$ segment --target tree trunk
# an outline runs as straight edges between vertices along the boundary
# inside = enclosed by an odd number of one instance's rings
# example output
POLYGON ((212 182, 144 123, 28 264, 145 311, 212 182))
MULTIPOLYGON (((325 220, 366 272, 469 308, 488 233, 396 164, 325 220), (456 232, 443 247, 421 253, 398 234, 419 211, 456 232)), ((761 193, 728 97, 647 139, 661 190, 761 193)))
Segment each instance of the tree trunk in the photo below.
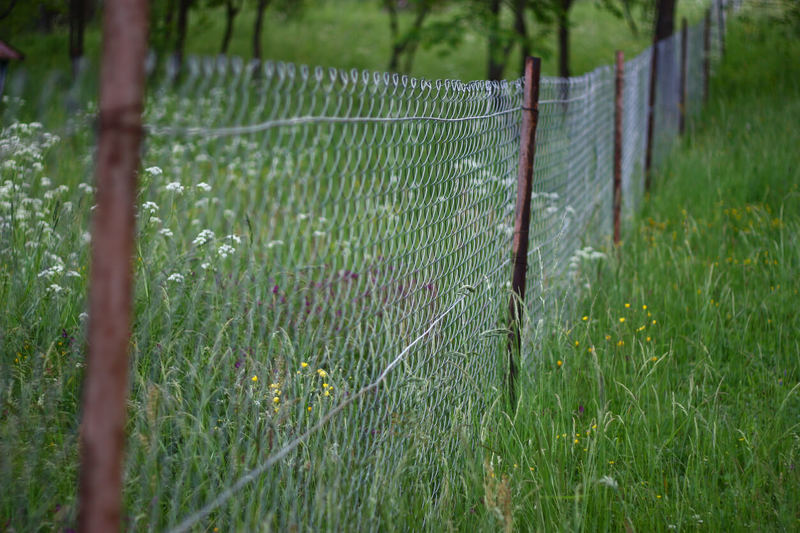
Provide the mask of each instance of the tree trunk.
POLYGON ((226 24, 221 47, 220 54, 224 55, 227 54, 232 36, 234 20, 240 9, 234 4, 235 0, 226 0, 226 24))
POLYGON ((261 42, 261 36, 263 25, 264 13, 270 2, 270 0, 258 0, 257 9, 257 14, 254 27, 253 44, 253 58, 260 62, 262 57, 261 42))
POLYGON ((500 44, 499 28, 500 26, 500 0, 489 0, 488 41, 488 53, 487 76, 488 80, 501 80, 504 68, 504 61, 501 61, 499 48, 500 44))
POLYGON ((179 71, 182 67, 184 52, 186 32, 188 23, 188 13, 192 0, 180 0, 179 5, 177 28, 177 35, 175 45, 174 56, 179 71))
POLYGON ((172 40, 173 23, 176 3, 176 0, 167 0, 167 2, 164 20, 164 36, 162 42, 165 50, 169 45, 172 40))
POLYGON ((528 38, 525 17, 525 8, 526 0, 515 0, 514 5, 514 29, 520 42, 521 60, 519 75, 522 76, 524 72, 526 60, 531 54, 530 44, 528 38))
POLYGON ((565 78, 570 77, 569 56, 569 11, 572 4, 572 0, 561 0, 558 16, 558 38, 559 60, 559 76, 565 78))
POLYGON ((84 54, 84 37, 85 17, 86 13, 85 8, 85 0, 70 0, 69 9, 69 56, 71 61, 73 72, 73 77, 77 75, 79 67, 79 63, 84 54))
POLYGON ((670 36, 674 33, 675 21, 675 16, 677 0, 657 0, 657 6, 655 28, 655 41, 657 42, 670 36))
POLYGON ((391 55, 387 69, 391 72, 397 72, 399 62, 399 58, 402 52, 402 48, 399 42, 399 28, 397 8, 394 0, 384 0, 384 5, 389 15, 390 37, 392 45, 391 55))

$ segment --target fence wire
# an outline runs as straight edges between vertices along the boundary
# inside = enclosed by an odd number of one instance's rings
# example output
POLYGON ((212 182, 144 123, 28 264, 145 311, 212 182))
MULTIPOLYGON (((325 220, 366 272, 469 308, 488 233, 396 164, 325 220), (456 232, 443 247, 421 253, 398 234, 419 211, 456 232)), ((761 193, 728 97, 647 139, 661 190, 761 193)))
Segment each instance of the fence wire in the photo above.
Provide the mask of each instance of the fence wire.
MULTIPOLYGON (((304 67, 280 63, 251 64, 237 59, 193 58, 178 71, 173 63, 151 64, 151 84, 145 112, 146 136, 138 211, 135 320, 132 337, 132 386, 125 491, 128 530, 382 530, 407 508, 427 509, 422 526, 457 500, 467 462, 478 449, 481 416, 497 401, 503 386, 511 253, 523 88, 521 80, 498 82, 429 81, 389 74, 304 67)), ((581 77, 541 79, 528 260, 528 338, 587 266, 601 257, 612 228, 614 69, 603 66, 581 77)), ((19 271, 7 249, 34 249, 42 300, 72 311, 85 308, 86 230, 91 211, 93 130, 86 125, 96 112, 89 81, 68 93, 66 114, 48 113, 48 124, 62 124, 62 139, 42 136, 42 126, 3 126, 0 152, 15 164, 4 163, 0 228, 9 247, 1 252, 9 270, 19 271), (17 204, 62 211, 66 201, 74 218, 70 228, 49 226, 49 240, 27 244, 42 224, 13 210, 17 204), (22 146, 29 141, 38 147, 35 157, 22 146)), ((623 206, 629 216, 642 204, 652 54, 659 53, 654 152, 656 165, 662 165, 677 137, 681 39, 671 37, 625 63, 622 165, 623 206)), ((690 116, 699 112, 703 89, 703 24, 689 29, 687 90, 690 116)), ((20 79, 10 80, 3 112, 4 125, 56 106, 45 96, 25 107, 26 84, 20 79)), ((70 317, 78 332, 84 318, 70 317)))

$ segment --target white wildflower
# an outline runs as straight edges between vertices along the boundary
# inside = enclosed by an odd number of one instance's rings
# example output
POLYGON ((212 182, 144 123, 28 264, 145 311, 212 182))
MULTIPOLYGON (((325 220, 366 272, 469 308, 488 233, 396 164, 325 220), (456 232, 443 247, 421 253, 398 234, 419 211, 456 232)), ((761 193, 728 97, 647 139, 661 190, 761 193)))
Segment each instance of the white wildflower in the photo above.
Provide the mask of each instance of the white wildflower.
POLYGON ((43 277, 48 279, 58 274, 63 274, 64 268, 61 264, 57 264, 44 270, 38 274, 38 277, 41 278, 43 277))
POLYGON ((78 318, 83 321, 87 320, 89 315, 85 312, 81 312, 78 318))
POLYGON ((170 192, 174 192, 178 194, 179 194, 183 193, 184 189, 183 185, 182 185, 178 182, 170 182, 164 187, 165 191, 170 192))
POLYGON ((86 183, 81 183, 78 185, 78 189, 82 192, 87 193, 85 194, 90 194, 94 192, 94 188, 90 185, 86 183))
POLYGON ((203 263, 199 266, 204 270, 208 269, 210 267, 210 263, 206 262, 203 263))
POLYGON ((69 270, 66 274, 67 277, 81 277, 81 276, 77 271, 73 270, 69 270))
POLYGON ((182 274, 178 273, 174 273, 169 276, 168 275, 167 281, 173 282, 180 283, 184 282, 184 277, 182 274))
POLYGON ((151 201, 146 201, 142 206, 142 210, 147 211, 150 215, 157 213, 159 208, 157 204, 156 203, 151 201))
POLYGON ((313 236, 318 237, 322 237, 326 235, 327 234, 323 231, 320 231, 318 230, 313 232, 313 236))
POLYGON ((46 291, 49 293, 54 294, 59 294, 63 292, 67 292, 67 290, 60 286, 56 284, 52 284, 47 287, 46 291))
POLYGON ((201 182, 196 185, 196 188, 205 192, 210 192, 211 190, 211 186, 204 182, 201 182))
POLYGON ((50 178, 48 177, 42 177, 40 180, 41 186, 44 187, 48 187, 52 185, 52 182, 50 178))
POLYGON ((173 236, 173 232, 168 228, 164 228, 160 230, 159 229, 159 234, 165 237, 171 237, 173 236))
POLYGON ((237 235, 234 234, 230 234, 226 236, 225 239, 235 242, 236 244, 240 244, 241 242, 241 238, 237 235))
POLYGON ((219 247, 218 252, 219 256, 224 259, 235 252, 235 248, 227 244, 224 244, 219 247))
POLYGON ((272 241, 271 241, 266 245, 268 249, 269 249, 273 248, 277 246, 281 246, 285 243, 283 241, 279 240, 274 240, 272 241))
POLYGON ((159 176, 163 174, 163 172, 161 168, 157 166, 152 166, 145 169, 145 172, 151 176, 159 176))
POLYGON ((201 246, 212 240, 215 236, 213 231, 204 228, 192 242, 196 246, 201 246))

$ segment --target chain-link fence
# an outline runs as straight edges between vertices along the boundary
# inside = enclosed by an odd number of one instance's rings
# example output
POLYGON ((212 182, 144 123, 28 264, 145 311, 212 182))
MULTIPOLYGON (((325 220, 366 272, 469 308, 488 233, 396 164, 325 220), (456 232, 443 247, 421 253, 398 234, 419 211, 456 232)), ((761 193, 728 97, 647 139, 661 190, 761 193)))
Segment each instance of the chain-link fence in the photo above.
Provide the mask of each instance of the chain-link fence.
MULTIPOLYGON (((467 462, 477 450, 482 416, 500 400, 505 376, 511 257, 524 83, 428 81, 389 74, 303 67, 281 63, 249 64, 233 58, 187 59, 179 73, 172 63, 152 64, 144 119, 146 136, 137 213, 136 285, 131 350, 131 390, 124 494, 128 529, 377 530, 398 526, 392 521, 404 511, 417 508, 421 525, 432 525, 437 509, 456 504, 467 462)), ((530 227, 525 358, 535 356, 536 327, 587 265, 601 256, 612 229, 614 97, 614 68, 602 67, 581 77, 541 79, 530 227)), ((70 312, 83 310, 85 284, 68 280, 73 271, 81 281, 92 188, 88 183, 70 184, 62 194, 73 213, 73 227, 48 230, 59 238, 27 246, 39 224, 10 210, 50 194, 50 179, 25 187, 32 173, 4 162, 2 228, 10 247, 35 248, 37 276, 56 287, 40 297, 69 304, 70 312)), ((622 125, 622 211, 634 213, 643 200, 652 48, 625 62, 622 125)), ((653 148, 656 167, 665 161, 678 135, 681 41, 675 36, 659 43, 653 148)), ((69 172, 83 183, 90 173, 94 137, 83 121, 97 110, 73 90, 60 153, 37 172, 69 172)), ((702 24, 689 28, 686 90, 690 117, 697 115, 703 97, 705 32, 702 24)), ((5 122, 22 117, 21 83, 9 82, 5 122)), ((4 127, 1 152, 15 155, 19 127, 4 127)), ((721 42, 716 11, 711 16, 712 51, 721 42)))

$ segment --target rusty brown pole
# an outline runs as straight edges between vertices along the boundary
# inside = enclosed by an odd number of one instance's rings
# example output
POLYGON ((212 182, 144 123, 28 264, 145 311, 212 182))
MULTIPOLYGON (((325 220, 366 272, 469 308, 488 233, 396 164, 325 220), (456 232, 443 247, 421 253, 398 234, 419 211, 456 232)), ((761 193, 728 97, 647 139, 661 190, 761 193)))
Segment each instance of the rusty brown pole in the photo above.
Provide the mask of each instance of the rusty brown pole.
POLYGON ((614 232, 613 237, 615 246, 619 244, 620 240, 621 183, 622 171, 622 137, 623 113, 624 69, 624 55, 622 51, 616 51, 616 58, 615 83, 615 105, 614 128, 614 165, 613 188, 613 216, 614 232))
POLYGON ((708 103, 709 93, 710 67, 710 39, 711 17, 711 8, 707 8, 704 21, 703 66, 703 102, 708 103))
POLYGON ((524 78, 524 91, 520 140, 520 152, 518 172, 518 183, 512 251, 513 262, 512 294, 509 304, 509 310, 511 322, 508 346, 508 361, 509 365, 508 382, 509 396, 512 407, 516 404, 515 383, 518 370, 513 355, 521 350, 520 323, 522 317, 526 283, 527 259, 529 244, 529 234, 536 131, 538 119, 538 108, 541 59, 537 57, 527 57, 525 61, 524 78))
POLYGON ((135 219, 136 175, 140 164, 139 153, 142 136, 141 118, 145 78, 145 59, 147 51, 148 0, 105 0, 103 23, 103 54, 100 77, 100 94, 96 172, 97 194, 93 224, 91 272, 89 294, 88 352, 80 434, 80 457, 81 461, 78 520, 79 530, 85 533, 118 531, 121 525, 122 464, 128 383, 128 350, 130 334, 135 219))
POLYGON ((688 25, 686 17, 682 18, 681 33, 680 79, 679 92, 679 134, 683 136, 685 132, 687 97, 687 62, 688 32, 688 25))
POLYGON ((645 162, 645 190, 649 192, 651 184, 652 156, 652 149, 654 130, 654 111, 656 96, 657 75, 658 65, 658 40, 654 37, 652 49, 649 95, 647 117, 648 117, 645 162))

